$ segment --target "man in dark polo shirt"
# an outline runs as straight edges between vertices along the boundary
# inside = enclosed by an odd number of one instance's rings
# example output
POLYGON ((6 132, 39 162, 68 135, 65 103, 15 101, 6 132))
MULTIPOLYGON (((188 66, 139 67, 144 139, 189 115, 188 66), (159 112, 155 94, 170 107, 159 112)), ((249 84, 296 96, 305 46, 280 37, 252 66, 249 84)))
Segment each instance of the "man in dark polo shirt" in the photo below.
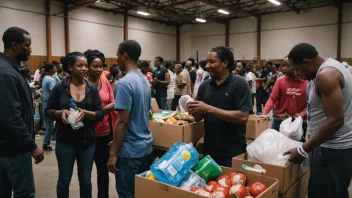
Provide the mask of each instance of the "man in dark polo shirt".
POLYGON ((170 81, 170 76, 167 69, 166 68, 162 66, 163 60, 163 58, 159 56, 157 57, 156 58, 155 56, 154 65, 156 68, 156 69, 153 73, 153 84, 156 92, 156 96, 155 97, 160 110, 161 109, 166 110, 167 92, 167 86, 169 85, 170 81))
POLYGON ((193 115, 197 121, 204 119, 205 129, 205 154, 211 156, 219 165, 231 167, 231 158, 246 152, 246 123, 248 119, 249 113, 252 109, 250 90, 247 82, 242 77, 233 75, 231 71, 234 69, 234 58, 231 49, 221 46, 210 49, 207 55, 207 70, 211 78, 205 81, 200 85, 197 96, 196 101, 189 103, 188 108, 189 113, 193 115))
POLYGON ((11 198, 13 193, 13 197, 18 197, 35 198, 35 191, 31 157, 35 159, 35 163, 40 163, 44 158, 42 150, 37 147, 34 139, 35 135, 34 130, 34 118, 32 93, 28 83, 25 78, 25 68, 21 66, 21 61, 27 61, 31 51, 31 38, 28 32, 20 28, 15 27, 11 27, 4 32, 2 39, 4 43, 4 53, 0 53, 0 102, 1 106, 0 115, 0 198, 11 198))

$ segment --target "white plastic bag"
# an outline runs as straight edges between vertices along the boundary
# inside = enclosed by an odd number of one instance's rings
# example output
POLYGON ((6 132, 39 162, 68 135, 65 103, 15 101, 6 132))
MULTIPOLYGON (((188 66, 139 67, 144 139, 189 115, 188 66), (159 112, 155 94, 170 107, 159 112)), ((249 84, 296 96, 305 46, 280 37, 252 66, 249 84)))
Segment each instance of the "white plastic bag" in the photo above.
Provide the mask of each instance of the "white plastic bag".
POLYGON ((302 126, 303 122, 303 118, 300 116, 297 118, 292 122, 292 117, 286 119, 281 123, 280 128, 280 132, 284 135, 288 137, 293 140, 300 141, 303 135, 303 130, 302 126))
POLYGON ((180 112, 183 113, 187 112, 188 110, 187 106, 189 102, 193 102, 195 100, 188 95, 185 95, 183 96, 179 99, 179 104, 180 112))
POLYGON ((70 109, 70 114, 67 118, 68 123, 70 123, 72 128, 75 130, 77 130, 85 125, 83 123, 82 121, 78 122, 76 122, 76 120, 79 116, 80 112, 77 110, 70 109))
POLYGON ((252 143, 247 146, 248 159, 251 161, 260 162, 273 165, 284 166, 288 161, 290 155, 283 156, 283 153, 291 149, 302 145, 302 143, 290 139, 284 135, 272 129, 267 129, 256 139, 252 143))

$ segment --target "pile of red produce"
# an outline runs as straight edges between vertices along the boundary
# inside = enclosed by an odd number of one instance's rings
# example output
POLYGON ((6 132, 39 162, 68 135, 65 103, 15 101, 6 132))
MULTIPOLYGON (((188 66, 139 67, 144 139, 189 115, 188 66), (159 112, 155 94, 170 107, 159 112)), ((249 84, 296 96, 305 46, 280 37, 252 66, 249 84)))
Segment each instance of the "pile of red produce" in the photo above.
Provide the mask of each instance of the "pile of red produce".
POLYGON ((210 181, 207 183, 208 187, 193 187, 190 191, 206 197, 213 198, 251 198, 259 196, 263 192, 267 189, 266 185, 260 182, 255 182, 250 185, 247 189, 245 185, 246 183, 246 177, 244 174, 236 172, 231 172, 231 174, 219 176, 216 181, 210 181))

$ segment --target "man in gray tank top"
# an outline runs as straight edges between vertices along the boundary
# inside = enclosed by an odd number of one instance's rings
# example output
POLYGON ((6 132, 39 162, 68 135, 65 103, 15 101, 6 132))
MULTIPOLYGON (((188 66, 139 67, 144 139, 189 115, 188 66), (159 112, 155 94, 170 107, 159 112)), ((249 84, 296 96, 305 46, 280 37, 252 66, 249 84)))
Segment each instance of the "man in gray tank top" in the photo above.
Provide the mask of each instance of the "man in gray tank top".
POLYGON ((352 76, 341 63, 333 59, 320 56, 315 48, 311 44, 302 43, 295 46, 290 52, 288 57, 291 63, 301 77, 310 81, 307 88, 307 114, 309 133, 309 140, 302 145, 302 147, 294 148, 284 154, 291 154, 290 161, 297 163, 302 163, 305 158, 309 157, 311 170, 308 191, 308 198, 315 198, 325 197, 330 198, 348 198, 348 188, 351 180, 352 170, 352 76))

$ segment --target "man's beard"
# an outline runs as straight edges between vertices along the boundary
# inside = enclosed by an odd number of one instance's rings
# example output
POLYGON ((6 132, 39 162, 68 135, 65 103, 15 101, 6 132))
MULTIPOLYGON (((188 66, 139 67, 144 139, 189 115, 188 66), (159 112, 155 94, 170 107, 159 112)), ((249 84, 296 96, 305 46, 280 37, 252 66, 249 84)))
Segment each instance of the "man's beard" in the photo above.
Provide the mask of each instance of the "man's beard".
POLYGON ((19 57, 18 55, 18 59, 17 57, 18 61, 28 61, 29 57, 28 59, 29 55, 20 55, 19 57))

